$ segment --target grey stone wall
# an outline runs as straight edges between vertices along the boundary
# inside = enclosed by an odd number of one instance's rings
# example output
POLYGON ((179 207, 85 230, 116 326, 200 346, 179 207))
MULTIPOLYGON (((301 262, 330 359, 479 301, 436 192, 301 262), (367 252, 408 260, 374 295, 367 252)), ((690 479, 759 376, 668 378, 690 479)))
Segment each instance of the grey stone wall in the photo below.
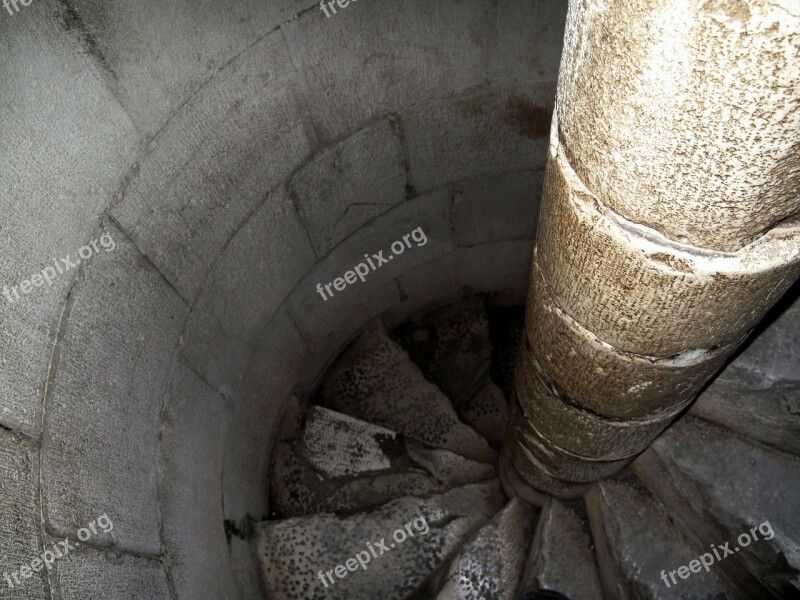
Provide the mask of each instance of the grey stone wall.
POLYGON ((264 484, 275 425, 291 392, 307 393, 336 354, 374 317, 384 315, 389 322, 472 289, 521 299, 527 283, 566 8, 560 0, 361 1, 327 20, 315 4, 292 0, 207 3, 37 0, 14 15, 0 14, 3 51, 0 60, 0 215, 0 285, 14 286, 108 230, 117 244, 13 303, 0 296, 0 551, 4 568, 16 569, 55 539, 77 540, 77 531, 105 512, 115 525, 111 533, 94 536, 47 574, 29 579, 16 597, 0 582, 0 598, 123 598, 134 592, 152 598, 261 598, 246 525, 267 512, 264 484), (429 239, 324 302, 316 289, 420 226, 429 239))

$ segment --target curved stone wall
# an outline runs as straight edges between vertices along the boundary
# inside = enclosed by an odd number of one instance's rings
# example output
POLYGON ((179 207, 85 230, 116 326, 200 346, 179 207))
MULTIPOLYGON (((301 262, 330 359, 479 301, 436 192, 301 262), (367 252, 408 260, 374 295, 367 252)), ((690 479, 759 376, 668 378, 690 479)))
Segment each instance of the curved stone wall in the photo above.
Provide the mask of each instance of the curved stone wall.
POLYGON ((361 0, 329 18, 298 0, 203 3, 38 0, 12 16, 1 14, 5 49, 0 64, 2 226, 0 284, 13 287, 108 233, 115 242, 43 285, 0 299, 0 541, 5 566, 18 568, 106 513, 115 527, 92 536, 65 559, 25 580, 18 592, 25 598, 188 598, 262 598, 248 539, 249 523, 268 512, 264 490, 273 430, 290 393, 308 393, 331 360, 369 321, 381 315, 391 324, 424 307, 449 300, 467 289, 492 292, 503 301, 524 300, 566 10, 559 0, 401 0, 391 3, 361 0), (316 284, 328 283, 419 227, 427 239, 325 301, 316 284))

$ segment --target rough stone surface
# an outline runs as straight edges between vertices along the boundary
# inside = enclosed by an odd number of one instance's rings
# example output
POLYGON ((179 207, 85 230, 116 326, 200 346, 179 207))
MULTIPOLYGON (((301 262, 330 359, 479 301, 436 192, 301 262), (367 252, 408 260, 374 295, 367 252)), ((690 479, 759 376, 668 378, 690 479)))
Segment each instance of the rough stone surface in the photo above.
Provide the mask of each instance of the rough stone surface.
POLYGON ((372 0, 360 0, 326 19, 319 9, 311 10, 281 28, 309 89, 308 100, 315 124, 326 140, 335 139, 377 117, 430 98, 445 96, 481 83, 485 78, 487 50, 494 33, 489 0, 447 1, 435 4, 424 0, 403 0, 389 4, 372 0))
POLYGON ((638 598, 677 598, 691 600, 725 597, 731 593, 729 584, 721 580, 716 570, 693 573, 685 580, 676 576, 676 584, 669 580, 669 588, 662 580, 660 574, 687 565, 703 553, 704 546, 687 540, 681 531, 663 511, 663 507, 635 484, 618 481, 605 481, 594 485, 586 496, 586 503, 597 553, 602 583, 608 596, 622 600, 638 598))
POLYGON ((521 171, 486 177, 452 185, 453 203, 453 225, 457 242, 461 247, 487 243, 504 239, 529 239, 535 236, 539 210, 539 204, 543 183, 543 170, 521 171), (486 210, 488 204, 495 207, 497 218, 493 218, 486 210))
POLYGON ((666 240, 642 234, 625 225, 604 209, 576 177, 563 154, 563 148, 558 148, 557 156, 551 156, 548 165, 537 239, 538 262, 546 282, 560 308, 603 341, 625 351, 657 357, 662 357, 738 343, 800 275, 800 227, 774 230, 735 254, 691 252, 666 240))
POLYGON ((117 249, 94 257, 73 288, 61 332, 57 364, 48 401, 42 445, 42 494, 49 531, 59 535, 71 534, 106 512, 115 526, 113 539, 120 547, 144 554, 160 553, 159 520, 156 493, 159 415, 187 310, 183 302, 117 229, 111 229, 117 249))
POLYGON ((513 291, 527 290, 530 276, 530 259, 533 240, 513 240, 470 247, 454 254, 453 258, 457 279, 465 288, 477 291, 513 291))
POLYGON ((403 437, 390 430, 321 407, 311 406, 306 417, 304 430, 277 445, 271 472, 271 514, 283 517, 301 516, 320 512, 351 511, 381 504, 406 495, 422 496, 433 493, 441 493, 456 485, 493 478, 496 474, 494 466, 469 460, 448 451, 433 449, 403 437))
POLYGON ((0 569, 0 597, 22 600, 33 600, 47 597, 48 585, 44 572, 34 573, 30 579, 23 578, 19 573, 20 566, 30 565, 31 560, 42 553, 41 545, 38 481, 39 471, 38 450, 30 440, 0 427, 0 540, 2 563, 0 569), (9 588, 3 572, 12 577, 13 591, 9 588), (12 571, 17 572, 21 585, 14 584, 12 571))
POLYGON ((419 369, 397 343, 389 339, 382 325, 375 323, 357 340, 337 362, 328 376, 321 392, 322 405, 332 409, 393 430, 433 446, 450 450, 466 457, 492 463, 496 457, 484 438, 459 420, 449 400, 436 386, 425 380, 419 369))
POLYGON ((58 2, 47 0, 31 4, 12 16, 2 10, 3 59, 0 63, 0 104, 4 113, 0 123, 0 155, 4 156, 0 172, 0 210, 2 225, 0 241, 0 387, 3 397, 0 409, 0 424, 37 437, 41 431, 42 402, 52 352, 65 300, 77 273, 75 269, 56 276, 52 282, 10 301, 4 292, 18 286, 58 260, 70 256, 74 262, 78 249, 97 236, 100 218, 133 161, 140 139, 131 121, 104 84, 98 68, 85 51, 80 40, 67 29, 63 7, 58 2))
POLYGON ((510 443, 519 443, 545 467, 549 475, 571 482, 581 482, 586 483, 610 476, 624 468, 633 459, 627 458, 616 460, 592 460, 565 450, 559 447, 540 433, 535 426, 535 421, 520 415, 520 406, 516 402, 511 411, 508 439, 510 443))
MULTIPOLYGON (((568 399, 554 393, 552 386, 545 383, 535 365, 529 364, 519 372, 517 379, 517 396, 523 414, 536 428, 542 436, 564 450, 588 459, 617 460, 632 457, 646 448, 649 444, 669 423, 674 414, 650 419, 609 419, 588 411, 577 405, 569 403, 568 399)), ((529 358, 522 356, 521 366, 529 358)))
POLYGON ((287 190, 283 186, 269 196, 225 248, 194 306, 185 334, 182 354, 193 367, 215 386, 229 393, 234 387, 262 329, 303 276, 314 264, 314 254, 287 190))
POLYGON ((749 385, 763 389, 774 386, 787 386, 800 385, 800 370, 797 366, 798 362, 797 350, 800 346, 800 284, 796 284, 790 290, 772 311, 759 326, 758 336, 748 342, 728 368, 731 373, 736 372, 737 377, 747 381, 749 385))
MULTIPOLYGON (((579 176, 604 204, 633 221, 655 228, 677 242, 684 238, 698 246, 734 251, 800 208, 798 193, 800 154, 796 131, 800 130, 800 65, 795 57, 800 40, 800 15, 794 2, 713 2, 681 7, 668 2, 630 2, 609 2, 599 11, 588 2, 573 2, 567 21, 557 105, 560 132, 579 176)), ((735 294, 751 296, 739 287, 735 294)))
POLYGON ((724 559, 719 565, 743 592, 752 597, 776 596, 781 598, 796 596, 800 591, 800 525, 796 514, 800 501, 800 461, 797 457, 750 442, 726 430, 687 416, 676 424, 633 464, 634 470, 687 532, 691 530, 703 544, 731 542, 730 548, 740 547, 740 551, 724 559), (764 539, 764 534, 745 548, 737 537, 766 522, 775 534, 771 540, 764 539))
POLYGON ((545 589, 559 591, 572 600, 596 600, 602 597, 601 585, 593 551, 594 546, 589 529, 588 522, 575 511, 556 499, 550 499, 542 510, 537 523, 536 532, 524 568, 521 590, 545 589))
POLYGON ((508 440, 503 446, 500 459, 500 469, 501 481, 508 494, 512 496, 518 495, 534 505, 542 506, 549 495, 565 499, 577 498, 583 495, 588 488, 588 484, 566 481, 556 477, 518 439, 508 435, 508 440))
POLYGON ((293 176, 290 185, 312 242, 318 255, 323 256, 340 242, 371 220, 406 199, 406 175, 403 165, 403 153, 395 121, 383 119, 357 132, 324 152, 302 168, 293 176))
POLYGON ((435 600, 516 600, 529 540, 533 534, 535 522, 534 513, 530 506, 518 498, 513 498, 500 513, 478 531, 474 538, 465 544, 446 572, 444 581, 435 600))
POLYGON ((137 600, 144 598, 155 600, 172 600, 163 564, 159 561, 111 551, 100 551, 82 547, 70 553, 69 557, 55 563, 53 574, 62 600, 137 600))
POLYGON ((417 191, 425 191, 478 176, 525 169, 542 165, 545 161, 554 90, 552 83, 541 83, 524 93, 517 88, 505 87, 485 88, 456 97, 422 104, 400 112, 401 122, 408 148, 411 183, 417 191))
POLYGON ((179 598, 191 599, 209 597, 225 600, 236 599, 223 523, 221 477, 226 436, 231 415, 230 407, 221 396, 182 363, 178 362, 171 382, 161 423, 159 455, 159 494, 164 552, 170 568, 170 577, 179 598))
POLYGON ((720 377, 704 391, 692 406, 689 414, 702 418, 781 450, 800 456, 800 386, 790 387, 776 387, 764 390, 742 387, 726 378, 720 377))
MULTIPOLYGON (((308 156, 315 142, 302 101, 297 99, 298 85, 289 55, 279 31, 264 37, 246 53, 238 57, 192 98, 149 146, 131 174, 121 201, 113 210, 113 216, 187 301, 194 301, 222 250, 272 190, 308 156)), ((283 259, 282 252, 273 250, 272 260, 283 259)))
POLYGON ((498 39, 490 61, 490 75, 494 78, 505 81, 556 81, 558 77, 567 7, 567 3, 560 0, 513 0, 499 2, 497 19, 498 39))
POLYGON ((302 0, 277 0, 266 4, 253 0, 242 2, 223 1, 198 5, 186 0, 182 0, 166 5, 156 0, 146 0, 135 5, 122 1, 95 2, 91 0, 76 0, 70 3, 71 10, 63 17, 69 28, 90 40, 95 59, 102 65, 106 81, 142 131, 153 137, 201 88, 213 84, 213 79, 241 53, 258 52, 256 43, 267 33, 305 8, 307 3, 302 0))
POLYGON ((444 494, 427 498, 405 497, 386 504, 373 512, 344 517, 327 514, 264 523, 258 527, 258 553, 261 560, 266 588, 271 597, 280 600, 338 598, 351 600, 380 598, 400 600, 414 590, 475 531, 502 507, 502 493, 495 482, 461 487, 444 494), (361 552, 369 555, 369 546, 376 550, 365 570, 353 559, 354 567, 341 579, 332 571, 361 552), (330 572, 335 581, 325 586, 319 576, 318 571, 330 572), (415 534, 404 539, 396 531, 405 529, 407 523, 415 534), (384 543, 387 549, 382 556, 379 543, 384 543), (430 530, 423 535, 426 524, 430 530))
POLYGON ((561 310, 554 301, 541 277, 541 272, 534 262, 527 318, 527 333, 531 344, 525 347, 524 354, 528 359, 534 358, 572 402, 601 415, 612 417, 641 417, 674 412, 691 401, 734 351, 736 346, 730 345, 701 355, 695 360, 667 358, 654 361, 642 356, 623 352, 602 341, 561 310))

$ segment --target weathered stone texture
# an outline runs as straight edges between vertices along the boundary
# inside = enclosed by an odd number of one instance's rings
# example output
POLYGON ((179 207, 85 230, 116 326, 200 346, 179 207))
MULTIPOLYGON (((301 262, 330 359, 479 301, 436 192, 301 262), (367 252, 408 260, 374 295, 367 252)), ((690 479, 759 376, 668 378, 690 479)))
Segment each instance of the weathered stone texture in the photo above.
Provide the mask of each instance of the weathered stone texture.
POLYGON ((550 294, 535 259, 527 311, 527 338, 530 342, 523 346, 527 360, 535 360, 553 379, 565 395, 574 402, 592 411, 608 417, 642 417, 674 412, 691 401, 736 348, 734 344, 708 352, 698 352, 696 359, 666 358, 654 360, 647 357, 621 351, 599 339, 560 309, 550 294))
POLYGON ((708 349, 729 344, 737 344, 800 275, 800 228, 774 230, 735 254, 697 253, 629 228, 608 212, 577 178, 560 147, 552 147, 548 163, 537 242, 537 255, 544 279, 560 308, 603 341, 625 351, 657 357, 665 357, 696 349, 708 349))
POLYGON ((557 100, 559 134, 577 174, 605 205, 633 221, 660 231, 671 239, 718 250, 733 251, 800 209, 800 145, 797 140, 800 129, 800 63, 796 60, 800 42, 800 17, 796 3, 714 1, 683 6, 664 0, 652 1, 606 2, 601 10, 588 0, 570 2, 557 100))

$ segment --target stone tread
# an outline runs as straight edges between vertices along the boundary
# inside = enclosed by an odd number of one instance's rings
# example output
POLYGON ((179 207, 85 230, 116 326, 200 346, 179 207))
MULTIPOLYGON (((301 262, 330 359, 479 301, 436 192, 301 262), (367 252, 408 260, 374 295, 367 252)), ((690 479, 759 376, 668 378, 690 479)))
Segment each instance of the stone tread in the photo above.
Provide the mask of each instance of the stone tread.
POLYGON ((473 539, 466 543, 447 570, 436 600, 516 600, 528 546, 534 530, 536 513, 532 507, 519 498, 513 498, 505 508, 478 532, 473 539))
POLYGON ((526 591, 536 589, 547 589, 561 592, 572 600, 596 600, 603 597, 599 575, 593 552, 594 546, 587 520, 574 510, 552 497, 543 508, 541 513, 525 567, 522 589, 526 591))
POLYGON ((687 600, 734 598, 728 594, 729 587, 721 580, 717 571, 691 573, 686 580, 676 577, 676 583, 662 581, 661 574, 675 570, 700 556, 704 551, 702 545, 690 543, 657 502, 641 486, 618 480, 607 480, 592 486, 585 499, 593 537, 597 546, 597 555, 601 579, 605 592, 610 598, 629 599, 664 599, 671 598, 687 600))
POLYGON ((385 504, 373 511, 347 516, 339 516, 327 513, 306 517, 264 522, 257 526, 257 552, 261 562, 264 582, 268 597, 278 600, 313 600, 327 598, 354 600, 400 600, 416 590, 432 572, 438 568, 477 530, 503 507, 504 498, 497 481, 458 487, 446 493, 423 498, 408 496, 385 504), (353 559, 360 553, 366 565, 364 569, 353 559), (397 530, 413 533, 404 540, 397 530), (325 577, 330 570, 334 583, 325 577), (376 552, 369 557, 369 547, 376 552), (381 542, 387 549, 381 550, 381 542))
POLYGON ((717 567, 736 583, 737 588, 751 597, 779 598, 800 597, 800 522, 797 518, 797 510, 800 505, 800 460, 794 456, 757 443, 700 419, 686 416, 676 424, 633 463, 634 471, 669 511, 671 516, 705 545, 730 543, 730 548, 740 547, 740 551, 724 558, 717 567), (745 548, 738 538, 763 524, 768 536, 771 529, 775 534, 768 540, 761 534, 745 548))
POLYGON ((435 385, 428 381, 402 348, 390 339, 383 325, 378 322, 372 324, 346 351, 333 367, 322 387, 319 400, 323 406, 392 430, 432 446, 449 450, 471 459, 492 463, 496 460, 496 453, 476 431, 461 421, 448 397, 435 385))
POLYGON ((308 409, 304 422, 294 434, 278 443, 273 459, 273 476, 270 490, 272 514, 281 517, 292 517, 324 512, 352 511, 378 505, 403 496, 441 493, 454 486, 496 478, 495 466, 470 460, 449 451, 429 447, 389 430, 313 404, 308 409))

